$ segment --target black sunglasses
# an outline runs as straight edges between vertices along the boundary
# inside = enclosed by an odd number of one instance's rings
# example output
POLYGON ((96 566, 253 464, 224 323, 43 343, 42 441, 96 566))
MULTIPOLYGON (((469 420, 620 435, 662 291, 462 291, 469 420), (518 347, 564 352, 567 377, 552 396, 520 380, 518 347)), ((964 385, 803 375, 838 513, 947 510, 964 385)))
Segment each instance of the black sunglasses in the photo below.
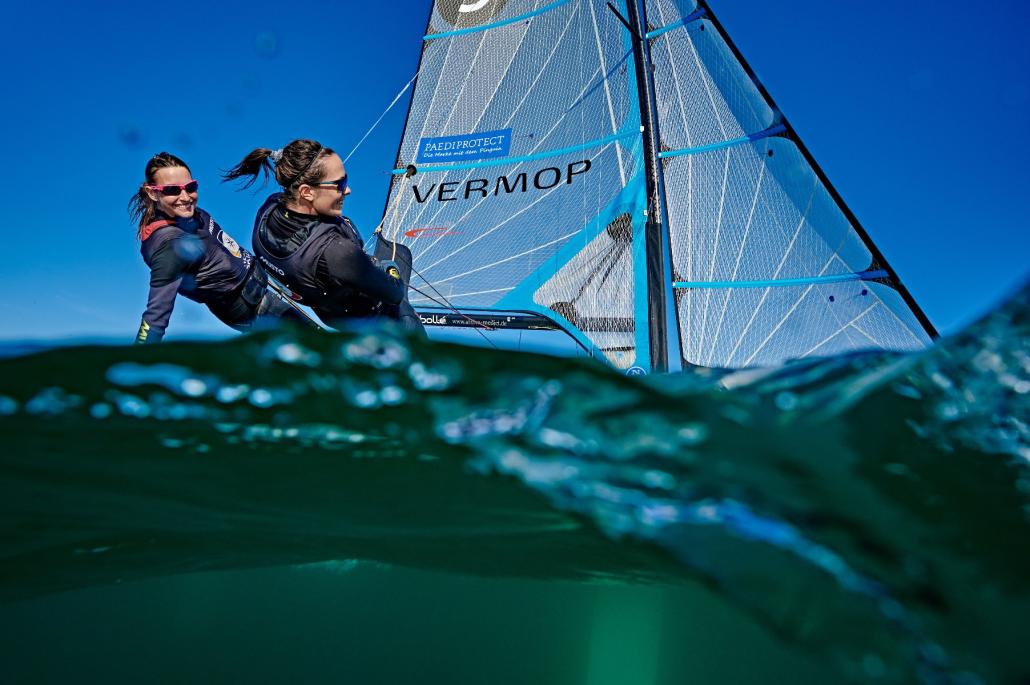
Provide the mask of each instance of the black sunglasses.
POLYGON ((326 181, 313 184, 311 185, 320 186, 335 186, 340 193, 344 193, 346 191, 348 184, 348 179, 346 174, 343 177, 335 181, 326 181))

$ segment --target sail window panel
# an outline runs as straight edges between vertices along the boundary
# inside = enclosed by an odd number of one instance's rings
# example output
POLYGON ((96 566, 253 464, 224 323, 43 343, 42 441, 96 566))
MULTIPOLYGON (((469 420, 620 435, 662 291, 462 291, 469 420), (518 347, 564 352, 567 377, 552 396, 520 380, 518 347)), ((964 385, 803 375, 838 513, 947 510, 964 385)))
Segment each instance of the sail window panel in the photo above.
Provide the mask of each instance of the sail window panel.
MULTIPOLYGON (((554 275, 534 293, 533 300, 540 307, 551 310, 575 326, 604 354, 615 368, 629 368, 635 362, 634 309, 634 269, 632 249, 632 219, 627 212, 614 218, 602 232, 584 245, 582 249, 571 258, 555 265, 554 275)), ((569 244, 583 243, 587 236, 577 237, 569 244)))
MULTIPOLYGON (((395 215, 388 212, 383 230, 386 237, 409 245, 419 275, 413 275, 413 285, 432 296, 434 288, 458 306, 492 307, 525 282, 534 289, 554 274, 553 269, 539 276, 536 272, 582 232, 623 191, 624 179, 637 172, 631 156, 615 142, 601 146, 541 159, 485 168, 422 172, 411 178, 396 177, 393 193, 400 192, 395 215), (569 169, 583 169, 587 161, 590 170, 570 176, 569 169)), ((415 293, 411 301, 418 306, 426 296, 415 293)), ((524 309, 530 302, 528 294, 524 301, 511 306, 524 309)))
POLYGON ((865 349, 918 350, 931 343, 929 338, 896 291, 881 283, 853 281, 843 283, 802 285, 782 287, 725 289, 710 291, 699 289, 679 291, 677 299, 680 316, 684 360, 697 365, 733 368, 779 364, 786 360, 814 356, 826 356, 865 349))
POLYGON ((655 68, 655 86, 663 151, 681 150, 726 142, 763 131, 774 124, 774 113, 739 63, 713 24, 705 20, 697 20, 681 28, 664 33, 654 39, 651 50, 655 68))
POLYGON ((574 0, 524 21, 479 32, 427 40, 398 165, 415 164, 422 139, 511 129, 512 141, 508 155, 514 157, 543 153, 596 140, 640 126, 638 121, 630 121, 636 95, 631 93, 632 59, 624 28, 606 7, 597 8, 584 0, 574 0))
POLYGON ((663 160, 675 280, 690 282, 727 282, 819 277, 859 272, 870 268, 873 257, 793 142, 777 137, 748 144, 663 160))

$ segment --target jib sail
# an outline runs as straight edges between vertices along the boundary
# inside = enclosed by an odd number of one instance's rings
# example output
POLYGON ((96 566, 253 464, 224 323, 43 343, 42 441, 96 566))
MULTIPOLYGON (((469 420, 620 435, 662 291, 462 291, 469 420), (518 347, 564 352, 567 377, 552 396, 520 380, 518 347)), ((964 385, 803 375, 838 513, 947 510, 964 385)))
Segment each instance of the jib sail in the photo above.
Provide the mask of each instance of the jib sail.
POLYGON ((928 345, 935 331, 819 169, 731 43, 706 4, 682 0, 647 0, 647 35, 655 70, 655 91, 662 148, 659 158, 664 182, 676 307, 683 360, 696 365, 734 367, 770 364, 811 355, 824 356, 861 348, 916 349, 928 345))

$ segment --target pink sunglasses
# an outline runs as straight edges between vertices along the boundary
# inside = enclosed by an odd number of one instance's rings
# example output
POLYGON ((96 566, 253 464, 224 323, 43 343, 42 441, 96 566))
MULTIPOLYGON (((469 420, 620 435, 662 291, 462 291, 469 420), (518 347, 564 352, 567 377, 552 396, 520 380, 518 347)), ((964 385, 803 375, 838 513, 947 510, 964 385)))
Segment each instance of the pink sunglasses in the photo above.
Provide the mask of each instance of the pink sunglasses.
POLYGON ((193 180, 184 184, 176 184, 156 185, 148 184, 144 187, 158 192, 165 196, 171 197, 179 195, 184 189, 188 194, 197 193, 199 186, 198 181, 193 180))

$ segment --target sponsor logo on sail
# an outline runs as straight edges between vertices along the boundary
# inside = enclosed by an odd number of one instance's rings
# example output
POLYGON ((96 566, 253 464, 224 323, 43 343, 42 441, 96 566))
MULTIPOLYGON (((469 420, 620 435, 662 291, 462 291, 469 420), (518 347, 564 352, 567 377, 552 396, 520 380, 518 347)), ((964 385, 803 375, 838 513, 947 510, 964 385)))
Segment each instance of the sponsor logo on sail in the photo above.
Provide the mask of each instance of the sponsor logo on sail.
POLYGON ((505 129, 464 135, 426 138, 420 139, 416 163, 439 163, 455 161, 468 161, 508 156, 512 139, 512 129, 505 129))
POLYGON ((504 175, 494 178, 484 178, 470 179, 462 183, 457 181, 436 183, 427 186, 415 184, 411 186, 417 202, 421 204, 432 198, 439 203, 458 200, 483 199, 501 194, 524 193, 536 190, 548 190, 563 184, 573 184, 578 176, 587 173, 591 168, 591 161, 587 159, 571 163, 564 167, 546 167, 534 173, 523 172, 513 177, 504 175))

